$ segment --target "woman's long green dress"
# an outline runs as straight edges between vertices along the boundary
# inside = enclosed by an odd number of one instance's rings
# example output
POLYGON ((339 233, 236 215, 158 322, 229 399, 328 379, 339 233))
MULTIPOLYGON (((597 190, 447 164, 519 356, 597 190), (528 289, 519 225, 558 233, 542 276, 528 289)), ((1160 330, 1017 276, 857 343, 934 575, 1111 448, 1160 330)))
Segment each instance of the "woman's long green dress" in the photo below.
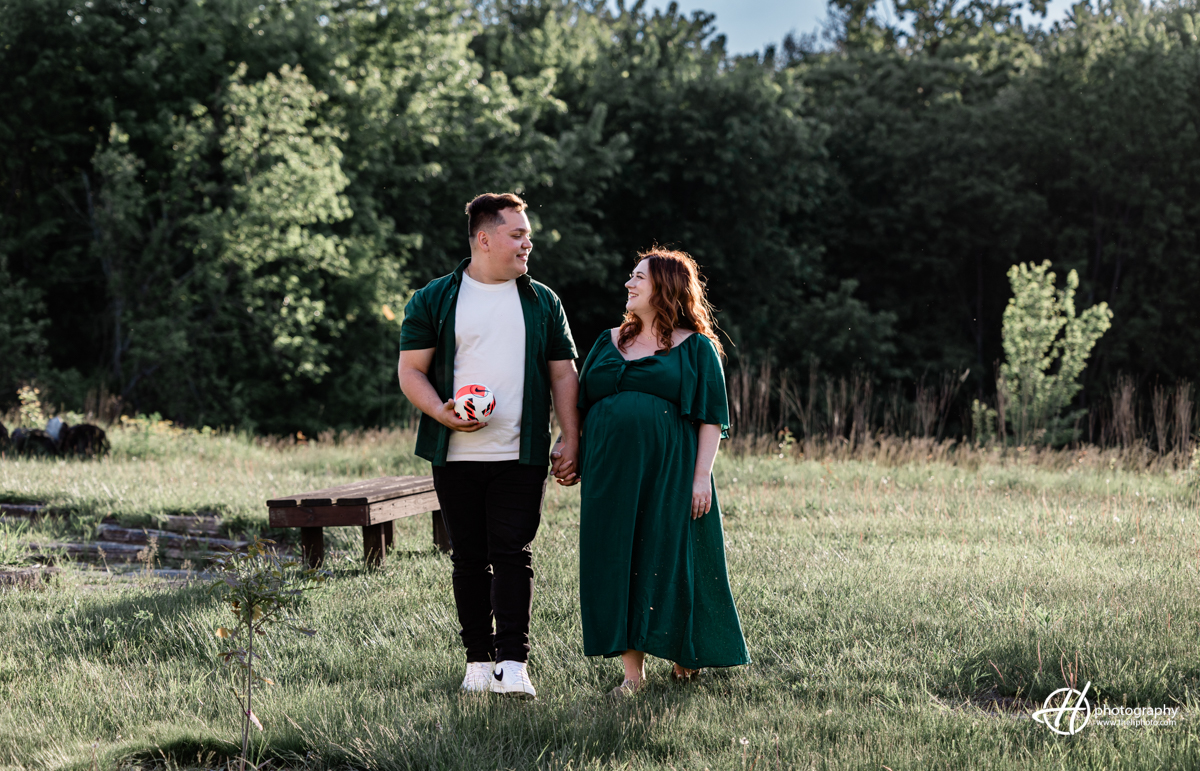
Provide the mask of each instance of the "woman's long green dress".
POLYGON ((695 333, 667 352, 625 361, 606 330, 594 344, 581 370, 579 407, 584 421, 581 454, 580 595, 585 655, 617 656, 627 650, 639 650, 693 668, 747 664, 749 658, 727 576, 720 509, 714 484, 711 511, 696 520, 690 516, 699 424, 718 424, 724 437, 729 421, 723 372, 715 347, 706 336, 695 333))

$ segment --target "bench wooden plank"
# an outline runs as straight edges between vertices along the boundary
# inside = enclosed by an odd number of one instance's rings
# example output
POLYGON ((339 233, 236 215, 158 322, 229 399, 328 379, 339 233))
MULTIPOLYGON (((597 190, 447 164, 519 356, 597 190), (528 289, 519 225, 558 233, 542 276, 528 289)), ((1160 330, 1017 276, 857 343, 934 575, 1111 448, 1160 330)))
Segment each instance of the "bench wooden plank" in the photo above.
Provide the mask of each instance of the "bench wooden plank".
POLYGON ((272 507, 269 511, 269 526, 274 527, 319 527, 342 526, 367 526, 441 509, 436 493, 431 491, 403 498, 397 498, 363 506, 342 506, 338 505, 316 506, 272 507))
POLYGON ((431 478, 409 478, 403 483, 395 483, 386 485, 367 491, 343 494, 336 499, 336 505, 355 506, 371 504, 395 498, 433 491, 434 486, 431 478))
POLYGON ((439 500, 435 491, 430 491, 402 498, 397 498, 368 505, 370 524, 377 524, 441 509, 439 500))
POLYGON ((294 506, 314 507, 336 505, 359 506, 403 496, 433 490, 433 485, 431 477, 383 477, 320 490, 301 493, 289 497, 268 500, 267 505, 272 508, 284 508, 294 506))
POLYGON ((335 499, 342 494, 351 495, 358 491, 371 488, 376 480, 363 480, 358 482, 312 491, 299 493, 282 498, 267 500, 267 507, 282 508, 301 505, 301 500, 335 499))
POLYGON ((301 527, 301 551, 307 564, 317 568, 324 560, 323 527, 356 526, 363 527, 364 558, 367 565, 380 566, 394 543, 394 520, 432 511, 434 544, 445 552, 450 545, 442 517, 440 504, 431 477, 383 477, 267 501, 270 527, 301 527))
POLYGON ((369 524, 368 507, 345 507, 333 506, 313 507, 291 506, 284 508, 270 508, 269 513, 269 526, 274 527, 317 527, 340 526, 363 526, 369 524))

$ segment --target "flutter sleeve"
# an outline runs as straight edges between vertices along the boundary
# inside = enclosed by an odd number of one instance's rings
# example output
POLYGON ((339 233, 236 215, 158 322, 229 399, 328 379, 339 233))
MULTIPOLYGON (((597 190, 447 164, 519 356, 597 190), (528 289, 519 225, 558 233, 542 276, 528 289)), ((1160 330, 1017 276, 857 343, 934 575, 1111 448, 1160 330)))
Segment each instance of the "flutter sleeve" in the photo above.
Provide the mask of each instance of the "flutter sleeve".
POLYGON ((718 353, 711 340, 698 332, 695 337, 699 338, 683 358, 683 366, 680 403, 681 415, 699 424, 712 424, 721 426, 721 438, 728 438, 729 420, 729 411, 723 370, 718 353))
POLYGON ((587 385, 587 378, 590 370, 606 342, 605 338, 610 336, 610 331, 605 329, 597 339, 588 354, 579 372, 579 394, 577 402, 581 426, 593 401, 589 397, 587 385))

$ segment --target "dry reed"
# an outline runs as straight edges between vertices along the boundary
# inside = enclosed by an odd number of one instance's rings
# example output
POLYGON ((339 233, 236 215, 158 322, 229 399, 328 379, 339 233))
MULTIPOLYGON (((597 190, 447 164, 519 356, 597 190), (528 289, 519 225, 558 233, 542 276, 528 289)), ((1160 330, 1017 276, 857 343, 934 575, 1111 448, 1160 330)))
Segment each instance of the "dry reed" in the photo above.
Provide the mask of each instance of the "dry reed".
POLYGON ((901 383, 892 383, 883 398, 877 398, 873 379, 862 372, 843 378, 820 374, 816 360, 810 366, 806 384, 786 369, 774 376, 768 363, 754 368, 743 361, 728 378, 732 422, 730 450, 737 454, 795 455, 813 460, 861 460, 891 464, 938 461, 974 467, 981 463, 1030 463, 1054 469, 1078 468, 1082 464, 1141 471, 1185 470, 1191 461, 1195 415, 1191 382, 1181 381, 1170 388, 1156 384, 1151 393, 1149 420, 1143 420, 1136 379, 1124 373, 1118 376, 1108 398, 1076 420, 1077 441, 1056 449, 1030 440, 1030 430, 1006 426, 1009 409, 999 378, 995 408, 997 417, 996 438, 970 437, 970 419, 962 418, 956 426, 951 421, 966 374, 945 373, 933 378, 922 377, 907 390, 901 383))

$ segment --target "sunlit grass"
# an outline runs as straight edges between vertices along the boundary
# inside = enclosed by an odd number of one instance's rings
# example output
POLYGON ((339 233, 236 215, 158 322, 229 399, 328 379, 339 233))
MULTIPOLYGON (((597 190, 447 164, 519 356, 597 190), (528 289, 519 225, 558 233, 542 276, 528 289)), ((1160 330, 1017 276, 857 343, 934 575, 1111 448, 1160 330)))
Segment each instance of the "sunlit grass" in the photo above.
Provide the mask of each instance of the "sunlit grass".
MULTIPOLYGON (((111 431, 112 455, 94 461, 13 459, 0 460, 0 501, 38 501, 57 509, 74 530, 86 536, 103 517, 116 517, 128 525, 151 525, 156 516, 208 512, 222 515, 235 531, 265 529, 268 514, 264 504, 268 497, 329 487, 362 478, 428 473, 428 464, 413 456, 411 436, 398 432, 363 432, 323 442, 264 441, 240 434, 204 434, 194 431, 183 431, 162 424, 111 431)), ((49 521, 41 524, 60 536, 62 528, 49 521)))
MULTIPOLYGON (((262 752, 296 768, 882 768, 1181 768, 1198 764, 1192 696, 1200 682, 1197 500, 1185 477, 1090 468, 1069 473, 1016 464, 964 468, 941 464, 803 463, 786 457, 720 457, 717 470, 732 581, 754 664, 713 673, 691 688, 669 684, 666 662, 653 661, 651 688, 628 704, 612 705, 601 696, 620 679, 616 662, 583 658, 577 604, 578 490, 550 487, 534 554, 537 573, 531 666, 539 701, 516 703, 458 695, 462 664, 446 557, 432 549, 427 516, 399 522, 396 551, 381 572, 363 572, 353 532, 339 538, 332 579, 312 594, 302 615, 318 637, 268 639, 263 672, 279 683, 256 702, 267 731, 255 737, 262 752), (1074 738, 1056 737, 1018 708, 998 715, 981 708, 997 695, 1035 703, 1072 679, 1108 703, 1184 706, 1179 726, 1152 728, 1090 727, 1074 738)), ((229 618, 202 589, 119 581, 94 571, 68 574, 50 589, 0 594, 0 766, 91 768, 94 741, 100 769, 140 760, 213 767, 236 749, 238 717, 212 632, 229 618)), ((305 446, 266 445, 243 437, 191 437, 186 453, 167 439, 155 453, 125 453, 96 463, 0 461, 0 495, 48 500, 68 511, 129 517, 217 509, 252 522, 264 522, 266 497, 382 474, 423 473, 406 434, 380 434, 305 446)))

